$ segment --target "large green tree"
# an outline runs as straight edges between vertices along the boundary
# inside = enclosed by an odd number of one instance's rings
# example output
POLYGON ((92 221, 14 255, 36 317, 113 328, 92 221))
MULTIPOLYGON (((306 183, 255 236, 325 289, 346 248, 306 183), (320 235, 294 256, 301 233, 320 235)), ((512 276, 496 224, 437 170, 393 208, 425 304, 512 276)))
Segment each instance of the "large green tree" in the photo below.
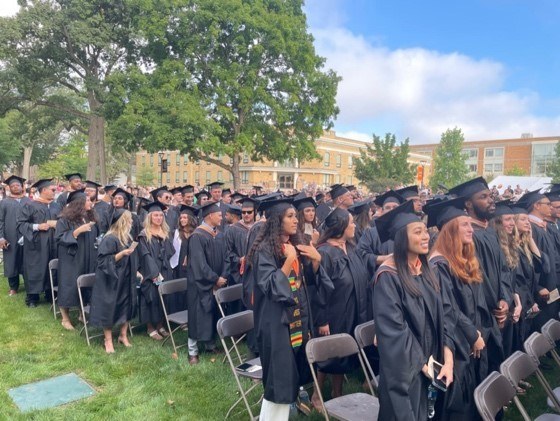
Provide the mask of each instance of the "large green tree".
MULTIPOLYGON (((1 112, 26 105, 48 107, 61 112, 61 118, 79 119, 75 123, 80 131, 88 134, 88 157, 87 178, 106 181, 105 136, 105 119, 101 111, 107 92, 106 80, 115 71, 140 64, 139 51, 144 42, 137 28, 148 26, 146 22, 159 16, 151 0, 135 1, 129 0, 102 1, 98 0, 18 0, 20 9, 16 16, 0 18, 0 94, 1 112), (68 101, 59 95, 61 91, 75 96, 78 101, 68 101)), ((163 10, 166 2, 158 0, 157 10, 163 10)))
POLYGON ((555 147, 554 159, 552 163, 549 164, 546 169, 546 175, 552 178, 552 183, 560 183, 560 142, 558 142, 555 147))
POLYGON ((463 182, 469 178, 469 170, 466 161, 467 157, 463 150, 464 137, 461 128, 447 129, 446 132, 442 133, 440 142, 437 148, 433 162, 434 170, 430 179, 430 183, 433 189, 437 191, 439 184, 450 188, 463 182))
POLYGON ((53 154, 50 160, 40 165, 38 171, 39 178, 47 178, 54 177, 62 180, 65 174, 73 173, 77 172, 83 174, 86 169, 88 159, 86 149, 87 140, 84 135, 77 133, 70 133, 69 136, 53 154))
POLYGON ((301 160, 317 158, 314 142, 332 123, 338 112, 335 99, 339 79, 333 71, 323 69, 325 60, 316 54, 303 10, 303 0, 188 0, 174 10, 174 20, 164 22, 165 31, 153 25, 148 37, 148 51, 157 68, 148 74, 137 69, 115 76, 116 86, 129 86, 121 92, 113 88, 114 98, 107 103, 107 114, 115 118, 115 139, 126 144, 128 149, 143 147, 152 153, 160 149, 176 149, 189 154, 192 160, 201 159, 213 163, 232 173, 235 187, 240 186, 240 164, 243 154, 247 153, 254 160, 283 160, 297 157, 301 160), (219 155, 230 157, 227 161, 217 160, 219 155))
POLYGON ((410 152, 409 142, 408 138, 398 144, 395 134, 387 133, 383 139, 373 133, 373 143, 366 145, 366 149, 360 151, 361 156, 356 159, 355 172, 355 176, 372 191, 381 192, 387 187, 394 187, 402 184, 406 185, 413 182, 415 173, 414 166, 408 163, 408 156, 410 152))

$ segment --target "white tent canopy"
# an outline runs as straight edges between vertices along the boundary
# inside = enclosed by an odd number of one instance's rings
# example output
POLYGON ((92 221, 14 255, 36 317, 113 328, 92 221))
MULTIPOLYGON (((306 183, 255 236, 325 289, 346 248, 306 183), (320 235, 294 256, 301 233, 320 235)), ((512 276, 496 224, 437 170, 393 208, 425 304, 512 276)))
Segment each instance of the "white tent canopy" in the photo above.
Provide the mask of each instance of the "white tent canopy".
POLYGON ((539 189, 546 189, 551 182, 552 178, 550 177, 542 177, 520 176, 509 176, 503 175, 497 177, 489 183, 489 187, 492 188, 496 186, 501 195, 509 185, 514 191, 518 184, 523 190, 533 191, 539 189))

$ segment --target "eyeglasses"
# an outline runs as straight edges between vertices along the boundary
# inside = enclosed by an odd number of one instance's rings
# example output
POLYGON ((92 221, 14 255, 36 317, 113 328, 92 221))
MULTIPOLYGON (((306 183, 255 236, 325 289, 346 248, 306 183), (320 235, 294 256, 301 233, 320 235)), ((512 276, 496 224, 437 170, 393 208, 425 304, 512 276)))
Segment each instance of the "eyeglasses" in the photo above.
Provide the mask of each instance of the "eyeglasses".
POLYGON ((551 206, 551 202, 538 202, 538 204, 542 205, 551 206))
POLYGON ((242 211, 242 214, 253 214, 253 211, 242 211))
POLYGON ((171 200, 172 198, 172 196, 163 196, 163 199, 166 200, 171 200))

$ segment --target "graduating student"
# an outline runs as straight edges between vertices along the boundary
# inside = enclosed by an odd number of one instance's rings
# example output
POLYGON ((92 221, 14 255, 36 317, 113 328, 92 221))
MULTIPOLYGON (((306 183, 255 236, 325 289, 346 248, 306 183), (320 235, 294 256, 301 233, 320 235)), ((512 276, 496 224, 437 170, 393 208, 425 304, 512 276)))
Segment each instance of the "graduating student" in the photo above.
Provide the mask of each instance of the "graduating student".
POLYGON ((263 373, 264 398, 261 409, 260 420, 288 420, 290 404, 296 401, 299 386, 308 382, 309 373, 305 355, 305 345, 312 331, 312 324, 307 288, 309 284, 315 284, 317 297, 324 297, 333 288, 320 265, 321 256, 312 245, 303 245, 298 237, 296 209, 292 206, 290 199, 264 201, 260 206, 265 211, 266 221, 247 256, 247 270, 243 281, 249 283, 250 299, 254 313, 256 335, 263 373))
MULTIPOLYGON (((380 241, 376 225, 365 229, 358 243, 357 247, 367 265, 369 271, 372 278, 377 267, 385 261, 393 251, 393 242, 390 238, 384 242, 380 241)), ((388 212, 405 202, 405 199, 396 192, 389 190, 375 199, 374 204, 380 207, 383 214, 388 212)))
POLYGON ((194 231, 198 225, 197 215, 198 213, 198 209, 187 205, 181 205, 179 208, 179 223, 177 228, 174 233, 173 242, 175 253, 170 260, 174 273, 174 278, 177 279, 187 276, 183 273, 186 269, 187 261, 186 263, 187 250, 186 246, 188 239, 194 231))
POLYGON ((453 381, 453 340, 445 333, 443 302, 440 283, 427 262, 429 236, 426 226, 414 212, 413 203, 409 201, 378 218, 376 222, 381 242, 390 238, 394 240, 394 254, 384 261, 376 273, 373 300, 373 308, 378 348, 380 357, 379 398, 380 405, 379 420, 426 420, 428 416, 428 391, 433 389, 429 364, 430 356, 443 365, 438 378, 448 385, 453 381))
POLYGON ((69 193, 83 188, 82 183, 82 177, 80 173, 75 173, 71 174, 64 175, 68 182, 68 189, 60 194, 56 200, 56 201, 60 206, 61 208, 65 206, 69 193))
POLYGON ((81 275, 95 272, 97 255, 96 240, 99 234, 96 217, 92 203, 83 190, 75 190, 68 195, 66 204, 56 224, 55 237, 58 248, 58 290, 57 301, 63 318, 61 324, 65 330, 74 330, 69 314, 69 309, 80 306, 77 284, 77 278, 81 275))
MULTIPOLYGON (((147 332, 152 339, 161 340, 169 335, 163 326, 164 315, 158 293, 158 285, 167 280, 173 279, 173 272, 170 261, 175 252, 169 232, 169 227, 165 220, 164 212, 166 208, 162 203, 156 201, 143 207, 148 213, 144 223, 144 228, 138 237, 139 247, 138 253, 140 269, 143 279, 141 284, 140 309, 140 323, 147 323, 147 332)), ((177 310, 169 309, 170 313, 177 310)))
POLYGON ((110 203, 99 199, 99 188, 101 188, 101 185, 95 182, 88 180, 84 181, 85 187, 85 193, 88 197, 93 205, 93 209, 95 213, 96 217, 97 225, 100 235, 104 235, 107 231, 109 227, 107 213, 111 211, 111 207, 110 203))
POLYGON ((371 200, 366 200, 357 202, 347 210, 352 214, 354 218, 354 222, 356 226, 355 230, 354 243, 357 244, 366 230, 371 227, 371 222, 373 218, 373 211, 371 206, 372 202, 371 200))
MULTIPOLYGON (((488 221, 493 217, 496 207, 490 191, 484 178, 479 177, 468 181, 449 190, 449 195, 456 195, 465 198, 465 208, 471 219, 474 231, 473 235, 476 253, 483 275, 482 285, 484 290, 486 304, 488 308, 494 315, 499 327, 503 328, 508 316, 510 306, 513 306, 513 289, 504 256, 500 247, 496 231, 488 225, 488 221)), ((501 334, 491 331, 486 344, 488 349, 489 365, 489 372, 499 370, 499 366, 504 358, 501 334)))
POLYGON ((485 343, 492 329, 499 335, 496 321, 486 304, 484 293, 481 284, 483 280, 480 266, 475 253, 471 219, 464 210, 464 198, 458 198, 424 206, 424 212, 428 214, 428 227, 438 227, 439 234, 429 259, 438 277, 443 294, 447 294, 447 298, 451 304, 449 322, 455 327, 453 337, 455 345, 454 360, 454 381, 443 398, 441 419, 458 420, 474 420, 479 418, 474 399, 474 389, 488 374, 485 343))
POLYGON ((223 189, 221 195, 221 199, 224 204, 234 204, 232 201, 232 192, 230 188, 225 188, 227 189, 223 189))
POLYGON ((120 324, 120 333, 117 341, 127 347, 131 346, 127 337, 128 323, 133 318, 135 308, 138 261, 136 249, 130 234, 132 222, 131 212, 119 207, 112 215, 110 228, 99 245, 97 259, 97 267, 95 271, 96 280, 92 289, 91 304, 89 323, 93 326, 102 327, 104 331, 104 345, 107 353, 114 353, 112 337, 112 327, 120 324))
POLYGON ((48 267, 49 261, 57 257, 56 243, 54 237, 54 232, 56 225, 56 220, 62 209, 60 205, 54 201, 56 188, 52 183, 52 179, 43 179, 36 182, 32 187, 37 189, 39 196, 33 201, 25 203, 18 211, 16 219, 18 236, 23 238, 23 258, 24 278, 27 295, 26 304, 30 307, 36 307, 41 292, 45 292, 45 298, 46 302, 51 302, 51 294, 48 267))
POLYGON ((166 222, 169 228, 170 235, 174 235, 173 234, 178 224, 179 215, 178 208, 172 205, 173 194, 169 190, 167 186, 163 186, 152 191, 150 193, 154 201, 154 202, 158 202, 165 206, 164 214, 166 222))
POLYGON ((176 187, 170 190, 172 197, 171 205, 176 206, 177 206, 181 205, 183 201, 182 188, 183 187, 176 187))
POLYGON ((317 229, 317 223, 316 212, 317 204, 313 198, 301 194, 296 197, 293 204, 298 212, 297 219, 298 217, 298 231, 302 233, 306 244, 311 244, 316 245, 320 235, 317 229))
POLYGON ((205 190, 202 190, 200 191, 194 195, 196 199, 196 204, 200 207, 204 206, 206 203, 206 202, 210 200, 210 196, 209 192, 205 190))
POLYGON ((182 188, 183 200, 182 204, 189 206, 194 206, 194 186, 190 185, 186 185, 182 188))
POLYGON ((217 289, 227 285, 225 266, 226 246, 222 235, 218 230, 222 217, 221 209, 213 202, 209 202, 200 208, 199 213, 203 220, 199 227, 195 230, 189 239, 188 248, 187 277, 188 283, 187 295, 188 303, 189 335, 188 342, 189 364, 193 365, 199 363, 199 344, 204 344, 206 351, 212 353, 218 353, 215 344, 215 327, 217 319, 217 311, 213 292, 217 289))
POLYGON ((395 190, 395 192, 405 199, 407 201, 411 200, 414 204, 414 211, 420 216, 422 215, 422 211, 423 207, 422 202, 420 198, 418 187, 417 185, 410 186, 395 190))
MULTIPOLYGON (((324 229, 318 241, 318 250, 321 256, 321 266, 334 286, 334 290, 328 295, 327 300, 323 306, 312 296, 312 304, 315 328, 318 336, 324 336, 341 333, 354 334, 354 329, 357 325, 368 321, 368 310, 367 287, 370 278, 362 259, 355 251, 355 246, 352 241, 355 234, 355 225, 352 214, 346 210, 337 208, 328 215, 324 223, 324 229)), ((328 374, 332 374, 332 399, 341 396, 344 374, 349 372, 354 368, 357 360, 350 358, 330 360, 318 365, 318 382, 321 388, 328 374)), ((318 409, 322 408, 316 390, 312 397, 313 405, 318 409)))
MULTIPOLYGON (((118 187, 112 194, 112 205, 110 209, 106 212, 105 221, 104 225, 108 227, 112 218, 113 214, 119 209, 131 210, 132 199, 133 199, 132 195, 123 189, 118 187)), ((140 217, 136 214, 132 213, 132 223, 130 235, 135 241, 142 230, 142 223, 140 217)))
POLYGON ((4 276, 8 279, 10 297, 18 293, 20 282, 20 274, 23 274, 23 246, 19 243, 20 236, 17 231, 17 224, 16 219, 19 209, 25 204, 31 201, 29 198, 25 197, 24 184, 26 180, 22 178, 12 175, 6 179, 4 183, 8 186, 10 195, 3 198, 0 202, 0 249, 2 249, 3 255, 4 276))
POLYGON ((244 265, 244 261, 247 251, 247 241, 250 229, 254 225, 256 217, 256 207, 257 203, 254 199, 246 198, 240 201, 241 207, 241 220, 231 225, 227 228, 225 233, 227 277, 229 286, 242 283, 241 277, 244 265))

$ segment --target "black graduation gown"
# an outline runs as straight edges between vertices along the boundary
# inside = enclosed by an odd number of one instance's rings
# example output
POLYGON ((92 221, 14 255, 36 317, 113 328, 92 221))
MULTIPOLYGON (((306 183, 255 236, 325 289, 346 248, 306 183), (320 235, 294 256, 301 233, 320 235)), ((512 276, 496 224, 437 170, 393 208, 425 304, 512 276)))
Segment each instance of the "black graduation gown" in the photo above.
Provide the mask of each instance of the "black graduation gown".
POLYGON ((24 237, 24 256, 23 260, 24 268, 24 277, 27 294, 38 294, 44 291, 50 290, 50 284, 48 272, 48 264, 50 260, 57 257, 56 243, 54 237, 54 228, 47 231, 33 231, 33 225, 47 222, 49 220, 56 220, 62 209, 58 203, 54 202, 47 204, 37 201, 30 201, 19 208, 17 216, 17 227, 19 235, 24 237))
POLYGON ((67 204, 67 200, 69 192, 68 191, 64 191, 57 197, 56 201, 62 209, 67 204))
POLYGON ((57 221, 55 233, 55 238, 57 243, 59 260, 57 276, 58 282, 58 305, 62 307, 80 307, 77 285, 77 278, 81 275, 95 272, 97 261, 97 250, 95 246, 96 239, 99 234, 97 224, 92 227, 91 231, 82 233, 76 239, 73 235, 74 230, 78 228, 81 224, 76 224, 70 223, 66 218, 62 218, 57 221))
MULTIPOLYGON (((354 246, 347 243, 347 254, 341 249, 326 243, 319 246, 318 250, 321 256, 321 266, 334 286, 334 290, 327 296, 327 302, 323 306, 313 295, 311 300, 314 318, 315 332, 320 326, 329 325, 330 334, 346 333, 353 336, 355 327, 359 324, 366 322, 368 318, 368 311, 367 286, 369 282, 369 275, 361 258, 356 252, 354 246)), ((320 370, 327 373, 340 374, 350 371, 355 365, 356 359, 345 358, 343 359, 334 359, 318 365, 320 370)))
POLYGON ((104 235, 108 230, 110 226, 110 221, 108 217, 108 213, 112 210, 112 206, 108 203, 103 201, 99 201, 94 204, 93 208, 96 216, 99 233, 99 235, 104 235))
POLYGON ((442 290, 451 304, 453 320, 451 324, 455 327, 453 337, 455 345, 454 360, 454 381, 445 395, 442 419, 461 419, 468 420, 480 419, 473 399, 474 389, 488 375, 488 363, 486 347, 481 353, 481 359, 475 359, 471 357, 471 350, 478 337, 479 330, 486 343, 490 330, 497 331, 498 328, 494 317, 488 310, 481 284, 475 283, 467 284, 452 274, 447 261, 443 256, 436 256, 429 261, 434 267, 434 271, 438 276, 442 290))
POLYGON ((138 262, 138 248, 129 256, 124 256, 116 263, 115 255, 130 245, 122 246, 116 237, 111 234, 105 236, 100 243, 97 256, 97 267, 95 271, 96 279, 92 289, 90 315, 89 323, 94 326, 108 328, 131 320, 134 316, 136 305, 136 293, 138 262))
POLYGON ((178 208, 174 206, 170 206, 164 213, 165 213, 165 219, 169 227, 169 230, 171 239, 173 239, 173 236, 179 222, 179 212, 178 208))
POLYGON ((320 224, 321 223, 326 219, 326 218, 332 210, 332 208, 326 203, 322 203, 317 206, 316 211, 316 217, 320 224))
POLYGON ((357 244, 357 251, 361 256, 366 264, 371 278, 372 278, 377 268, 377 264, 376 261, 378 256, 388 255, 393 253, 394 245, 394 240, 389 240, 385 242, 381 242, 376 227, 368 227, 361 236, 357 244))
POLYGON ((250 228, 240 222, 238 222, 225 228, 226 260, 226 266, 228 285, 233 285, 241 283, 240 265, 242 257, 246 256, 247 252, 247 241, 250 228))
POLYGON ((431 355, 438 361, 443 363, 444 344, 448 345, 444 330, 444 314, 441 294, 426 283, 421 275, 413 277, 422 293, 420 297, 413 296, 404 287, 395 270, 387 265, 382 265, 376 274, 373 310, 380 361, 379 394, 380 407, 379 420, 427 420, 427 397, 429 380, 421 371, 431 355))
MULTIPOLYGON (((132 218, 132 225, 130 233, 131 237, 136 241, 138 238, 138 236, 143 229, 142 225, 143 219, 136 214, 131 212, 132 218)), ((115 209, 111 204, 107 210, 104 215, 104 221, 102 225, 107 227, 107 231, 110 228, 112 219, 115 209)))
POLYGON ((188 285, 187 292, 189 328, 189 338, 204 342, 213 341, 215 334, 215 325, 218 315, 213 290, 218 278, 225 275, 225 260, 226 248, 224 239, 221 233, 214 235, 202 227, 198 227, 191 235, 188 242, 187 275, 188 285))
POLYGON ((3 250, 3 257, 4 277, 9 278, 16 277, 23 273, 23 247, 17 243, 20 237, 17 231, 17 214, 19 209, 25 204, 31 202, 30 198, 25 197, 18 199, 7 197, 0 201, 0 238, 6 239, 9 244, 8 248, 3 250))
POLYGON ((254 322, 259 353, 263 370, 264 399, 279 404, 288 404, 295 402, 300 385, 307 383, 310 375, 305 355, 305 345, 312 332, 313 323, 307 289, 307 285, 315 285, 317 299, 326 304, 326 297, 334 288, 321 265, 317 273, 313 273, 312 265, 307 263, 300 266, 304 279, 299 289, 292 291, 288 277, 280 270, 284 261, 277 261, 272 252, 265 244, 261 243, 252 260, 249 278, 253 284, 254 322), (288 312, 297 304, 300 310, 303 339, 303 344, 294 350, 291 343, 288 312))
MULTIPOLYGON (((139 260, 140 272, 143 278, 140 289, 141 293, 139 302, 140 306, 140 323, 148 323, 157 324, 164 319, 163 309, 159 298, 158 287, 152 280, 156 278, 161 274, 164 281, 173 280, 173 269, 171 268, 170 259, 175 254, 175 249, 169 237, 164 239, 154 236, 148 241, 144 230, 138 235, 139 260)), ((170 314, 178 310, 170 306, 171 302, 166 302, 167 309, 170 314)))

